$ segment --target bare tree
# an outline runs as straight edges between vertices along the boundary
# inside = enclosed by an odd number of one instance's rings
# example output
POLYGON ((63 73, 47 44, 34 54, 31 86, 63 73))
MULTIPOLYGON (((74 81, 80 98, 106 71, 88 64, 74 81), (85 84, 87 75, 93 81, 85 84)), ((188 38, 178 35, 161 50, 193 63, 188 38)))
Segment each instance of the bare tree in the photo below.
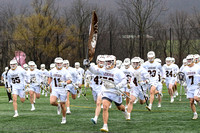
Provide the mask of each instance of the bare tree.
POLYGON ((118 3, 123 14, 124 14, 125 18, 131 20, 129 21, 135 25, 136 25, 139 35, 139 53, 141 58, 144 58, 144 50, 145 46, 144 42, 144 38, 146 30, 150 28, 154 23, 160 15, 165 8, 165 5, 163 1, 161 0, 120 0, 122 1, 118 3))
POLYGON ((169 17, 169 18, 171 25, 172 28, 174 33, 175 33, 175 40, 178 40, 176 41, 175 41, 174 45, 174 49, 177 49, 178 51, 177 58, 178 56, 178 65, 180 66, 182 63, 182 61, 184 57, 185 56, 190 53, 190 47, 189 47, 191 36, 191 31, 189 25, 189 19, 188 19, 189 17, 187 13, 182 11, 176 11, 176 13, 175 14, 171 14, 169 17), (177 41, 177 46, 176 44, 177 41))

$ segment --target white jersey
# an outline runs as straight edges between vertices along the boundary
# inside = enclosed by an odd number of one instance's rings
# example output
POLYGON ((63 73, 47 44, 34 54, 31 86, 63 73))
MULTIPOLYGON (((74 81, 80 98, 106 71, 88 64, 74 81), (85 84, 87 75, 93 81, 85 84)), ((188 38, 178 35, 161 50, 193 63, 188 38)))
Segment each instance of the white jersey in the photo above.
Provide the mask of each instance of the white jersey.
POLYGON ((46 83, 48 82, 48 79, 49 73, 46 69, 42 70, 43 69, 40 70, 41 76, 41 82, 46 83))
MULTIPOLYGON (((100 69, 102 68, 97 68, 93 66, 89 67, 89 69, 92 73, 97 75, 102 76, 103 79, 106 79, 114 82, 116 84, 114 85, 119 85, 121 87, 125 86, 126 84, 127 83, 125 74, 120 69, 116 68, 111 69, 109 70, 104 68, 100 69)), ((116 92, 116 89, 114 88, 110 88, 109 91, 112 92, 116 92)), ((104 90, 102 91, 105 91, 105 87, 104 90)))
POLYGON ((82 80, 75 68, 69 67, 65 69, 70 73, 72 78, 71 79, 73 83, 77 83, 80 84, 81 82, 80 81, 82 80))
POLYGON ((199 62, 196 64, 200 66, 200 62, 199 62))
POLYGON ((195 64, 193 64, 195 65, 191 67, 187 66, 184 67, 183 72, 184 73, 186 78, 187 88, 189 91, 194 90, 198 87, 198 83, 200 82, 200 66, 195 64))
POLYGON ((42 78, 41 71, 37 69, 32 70, 34 71, 28 70, 27 72, 28 78, 29 76, 29 81, 31 86, 37 86, 41 84, 42 80, 42 78))
POLYGON ((158 70, 160 70, 161 75, 164 79, 165 78, 165 74, 162 68, 161 64, 154 61, 155 62, 151 63, 148 61, 146 61, 142 66, 145 68, 150 75, 151 79, 150 77, 150 83, 158 82, 158 70))
POLYGON ((135 87, 140 86, 138 84, 138 80, 142 81, 149 80, 150 80, 150 76, 146 69, 142 67, 138 68, 140 69, 134 69, 134 72, 132 76, 132 80, 135 86, 135 87), (140 78, 139 80, 138 77, 135 77, 134 73, 139 73, 140 75, 139 79, 140 78))
POLYGON ((181 72, 182 72, 186 65, 182 65, 179 70, 181 72))
MULTIPOLYGON (((101 90, 102 86, 102 81, 101 80, 102 76, 97 74, 92 74, 91 85, 91 86, 94 91, 97 90, 101 90)), ((104 68, 100 68, 96 65, 94 65, 94 69, 102 69, 104 68)))
MULTIPOLYGON (((127 69, 125 67, 121 68, 121 69, 126 76, 127 82, 129 82, 131 80, 134 70, 132 67, 130 67, 127 69)), ((126 87, 126 86, 125 85, 125 87, 126 87)))
POLYGON ((177 70, 176 69, 174 65, 173 64, 169 65, 165 64, 163 66, 163 70, 165 71, 165 75, 166 79, 165 77, 166 82, 170 82, 169 81, 174 79, 175 78, 174 75, 175 75, 177 70))
POLYGON ((50 69, 50 73, 49 77, 52 78, 51 86, 53 90, 54 89, 60 90, 65 89, 64 87, 59 85, 59 82, 70 80, 72 79, 71 76, 71 74, 64 68, 63 68, 60 70, 59 71, 56 67, 54 68, 51 70, 50 69))
POLYGON ((84 69, 80 67, 77 69, 75 67, 75 69, 79 75, 80 77, 78 82, 82 84, 82 80, 84 75, 84 69))
POLYGON ((14 70, 10 69, 8 72, 8 87, 11 87, 12 85, 12 88, 17 89, 24 89, 25 85, 25 80, 29 79, 28 78, 28 77, 25 70, 21 67, 20 66, 16 66, 18 67, 14 70))

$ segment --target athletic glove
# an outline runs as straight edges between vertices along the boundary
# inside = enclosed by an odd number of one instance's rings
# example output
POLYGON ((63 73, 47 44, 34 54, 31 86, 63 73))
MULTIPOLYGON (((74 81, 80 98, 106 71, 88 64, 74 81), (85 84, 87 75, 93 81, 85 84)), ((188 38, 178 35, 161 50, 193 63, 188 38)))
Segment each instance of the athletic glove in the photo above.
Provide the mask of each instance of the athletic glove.
POLYGON ((89 59, 84 59, 83 61, 83 65, 88 68, 90 67, 90 63, 89 59))

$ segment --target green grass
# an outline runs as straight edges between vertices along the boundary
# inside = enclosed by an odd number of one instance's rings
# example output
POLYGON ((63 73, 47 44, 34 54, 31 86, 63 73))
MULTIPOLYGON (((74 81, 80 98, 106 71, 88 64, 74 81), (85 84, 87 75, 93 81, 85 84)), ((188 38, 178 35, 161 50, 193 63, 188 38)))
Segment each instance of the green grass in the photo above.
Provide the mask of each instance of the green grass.
MULTIPOLYGON (((18 97, 18 111, 20 116, 16 118, 13 118, 14 113, 12 104, 8 102, 7 96, 5 90, 0 86, 0 133, 5 132, 18 132, 22 133, 41 132, 47 133, 64 132, 72 132, 76 133, 89 132, 99 132, 99 129, 103 126, 102 117, 102 111, 99 117, 97 125, 93 125, 90 120, 93 116, 94 118, 95 105, 90 91, 87 92, 88 102, 82 97, 75 100, 70 99, 71 103, 71 110, 72 114, 67 116, 67 122, 64 126, 60 124, 62 116, 57 114, 57 108, 50 105, 49 101, 49 97, 40 96, 42 97, 37 100, 35 105, 36 111, 32 112, 30 111, 31 107, 30 102, 26 100, 23 104, 19 102, 20 100, 18 97)), ((110 110, 109 108, 109 118, 108 123, 109 131, 112 132, 122 133, 123 132, 139 132, 143 133, 150 132, 172 132, 176 133, 183 132, 200 132, 200 119, 194 120, 191 119, 193 114, 190 108, 188 99, 186 99, 183 95, 181 103, 178 96, 175 100, 174 104, 170 104, 169 100, 169 96, 165 87, 163 91, 164 95, 162 104, 162 108, 157 108, 157 100, 156 98, 153 105, 153 109, 150 113, 145 107, 145 105, 134 104, 134 109, 131 114, 131 121, 126 121, 121 111, 117 110, 114 104, 110 110)), ((197 112, 200 112, 198 106, 197 108, 197 112)))

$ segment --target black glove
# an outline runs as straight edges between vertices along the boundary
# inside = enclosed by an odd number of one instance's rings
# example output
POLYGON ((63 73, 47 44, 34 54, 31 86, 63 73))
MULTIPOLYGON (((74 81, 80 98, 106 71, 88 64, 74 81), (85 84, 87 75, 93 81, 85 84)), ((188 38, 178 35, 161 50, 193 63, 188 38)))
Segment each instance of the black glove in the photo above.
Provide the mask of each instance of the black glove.
POLYGON ((83 61, 83 65, 88 68, 90 67, 90 63, 89 59, 84 59, 83 61))

